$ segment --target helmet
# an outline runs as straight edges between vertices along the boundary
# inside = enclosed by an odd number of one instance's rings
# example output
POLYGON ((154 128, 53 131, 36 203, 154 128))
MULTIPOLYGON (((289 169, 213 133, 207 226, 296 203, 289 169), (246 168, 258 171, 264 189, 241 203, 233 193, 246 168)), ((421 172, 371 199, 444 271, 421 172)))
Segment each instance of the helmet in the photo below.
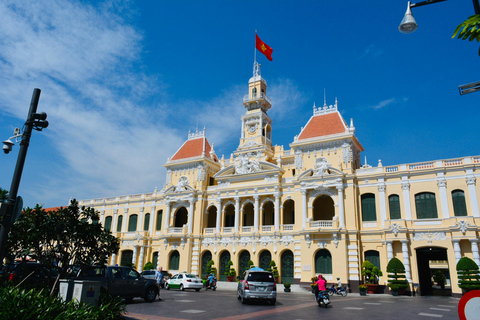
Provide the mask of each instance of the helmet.
POLYGON ((318 278, 322 278, 322 274, 321 276, 319 273, 318 278))
POLYGON ((337 280, 340 280, 339 276, 338 278, 337 276, 337 280))

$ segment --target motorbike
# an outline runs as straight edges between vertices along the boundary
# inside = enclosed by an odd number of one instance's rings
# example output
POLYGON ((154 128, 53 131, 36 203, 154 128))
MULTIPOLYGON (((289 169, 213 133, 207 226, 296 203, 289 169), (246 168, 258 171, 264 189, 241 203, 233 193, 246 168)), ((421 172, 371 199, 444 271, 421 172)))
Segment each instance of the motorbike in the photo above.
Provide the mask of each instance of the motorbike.
POLYGON ((326 290, 324 291, 319 291, 315 296, 317 302, 319 307, 324 306, 326 309, 330 303, 330 300, 328 292, 330 291, 326 290))
POLYGON ((216 283, 217 281, 215 277, 213 277, 212 281, 208 281, 208 279, 205 284, 205 290, 212 289, 214 291, 216 291, 216 283))
POLYGON ((328 294, 331 296, 335 294, 340 295, 344 297, 346 297, 348 293, 346 287, 342 287, 337 289, 334 284, 333 286, 328 289, 328 294))

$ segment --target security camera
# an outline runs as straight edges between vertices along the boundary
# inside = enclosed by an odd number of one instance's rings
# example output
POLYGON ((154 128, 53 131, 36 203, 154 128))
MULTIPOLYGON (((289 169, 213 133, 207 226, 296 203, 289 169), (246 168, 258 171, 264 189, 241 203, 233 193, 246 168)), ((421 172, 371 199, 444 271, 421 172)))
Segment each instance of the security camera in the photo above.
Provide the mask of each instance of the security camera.
POLYGON ((5 140, 4 142, 3 140, 4 147, 3 145, 3 150, 5 154, 8 154, 11 150, 12 152, 12 148, 14 144, 11 140, 5 140))

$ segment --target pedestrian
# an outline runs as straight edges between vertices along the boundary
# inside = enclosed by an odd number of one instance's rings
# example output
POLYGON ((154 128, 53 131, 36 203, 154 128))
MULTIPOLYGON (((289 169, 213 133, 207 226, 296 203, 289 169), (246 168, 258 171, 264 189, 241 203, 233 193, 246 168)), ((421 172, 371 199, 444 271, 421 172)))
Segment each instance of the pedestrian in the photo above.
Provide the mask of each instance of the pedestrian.
POLYGON ((158 284, 158 290, 159 288, 158 297, 159 301, 163 301, 162 300, 160 296, 160 289, 164 278, 163 271, 162 273, 163 268, 160 266, 159 265, 158 269, 155 274, 155 278, 158 284))

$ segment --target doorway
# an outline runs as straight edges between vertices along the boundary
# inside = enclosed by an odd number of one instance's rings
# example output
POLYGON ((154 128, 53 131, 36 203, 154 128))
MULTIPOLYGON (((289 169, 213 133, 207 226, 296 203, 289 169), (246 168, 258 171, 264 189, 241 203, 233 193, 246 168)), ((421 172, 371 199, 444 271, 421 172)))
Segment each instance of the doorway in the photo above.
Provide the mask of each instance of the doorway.
POLYGON ((447 250, 439 247, 425 247, 416 249, 417 263, 419 278, 420 295, 423 296, 429 295, 446 296, 451 296, 452 294, 450 282, 450 277, 447 250), (438 279, 438 274, 443 274, 445 280, 443 285, 437 281, 438 279))

